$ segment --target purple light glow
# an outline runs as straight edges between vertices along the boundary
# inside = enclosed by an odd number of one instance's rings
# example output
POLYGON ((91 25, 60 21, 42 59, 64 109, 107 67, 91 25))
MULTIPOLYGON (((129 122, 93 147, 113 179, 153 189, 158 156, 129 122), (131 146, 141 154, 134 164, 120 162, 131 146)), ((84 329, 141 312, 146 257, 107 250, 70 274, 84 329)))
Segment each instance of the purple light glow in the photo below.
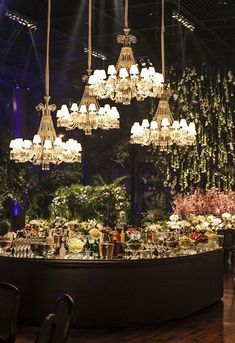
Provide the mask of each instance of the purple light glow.
POLYGON ((13 213, 14 217, 17 217, 19 215, 20 207, 19 203, 17 202, 15 202, 14 205, 13 209, 13 213))

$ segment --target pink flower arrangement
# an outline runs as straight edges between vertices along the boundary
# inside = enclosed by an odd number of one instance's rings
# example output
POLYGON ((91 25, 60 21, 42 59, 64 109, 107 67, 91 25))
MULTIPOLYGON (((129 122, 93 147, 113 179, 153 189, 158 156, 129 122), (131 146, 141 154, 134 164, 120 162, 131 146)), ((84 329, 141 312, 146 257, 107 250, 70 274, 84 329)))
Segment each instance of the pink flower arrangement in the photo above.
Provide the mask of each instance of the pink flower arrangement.
POLYGON ((212 214, 218 217, 221 217, 223 213, 235 214, 235 192, 233 191, 224 192, 220 191, 216 188, 212 188, 206 191, 198 188, 191 192, 185 195, 175 195, 173 202, 174 213, 178 214, 183 218, 190 214, 201 215, 208 215, 212 214))

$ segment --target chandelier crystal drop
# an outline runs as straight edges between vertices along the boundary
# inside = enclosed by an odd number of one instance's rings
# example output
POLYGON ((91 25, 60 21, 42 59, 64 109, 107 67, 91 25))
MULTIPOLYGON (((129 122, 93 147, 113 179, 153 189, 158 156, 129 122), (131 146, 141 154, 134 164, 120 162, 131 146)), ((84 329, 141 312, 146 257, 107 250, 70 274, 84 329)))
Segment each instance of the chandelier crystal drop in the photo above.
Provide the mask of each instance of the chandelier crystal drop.
POLYGON ((163 90, 163 74, 156 72, 154 66, 144 67, 140 70, 136 62, 132 48, 132 44, 136 43, 137 39, 134 35, 130 34, 130 29, 128 23, 128 0, 125 0, 125 23, 124 34, 117 36, 117 42, 123 45, 116 65, 109 65, 106 75, 105 70, 95 70, 93 74, 89 78, 88 82, 89 86, 90 94, 96 96, 100 99, 109 98, 113 100, 117 103, 121 103, 125 105, 129 105, 132 98, 136 98, 138 102, 141 101, 148 97, 160 97, 163 90))
POLYGON ((88 75, 84 76, 83 80, 84 79, 86 83, 83 95, 81 100, 79 104, 75 103, 74 102, 70 108, 64 104, 57 112, 57 126, 64 127, 68 130, 73 130, 77 128, 83 130, 86 135, 92 135, 92 130, 101 129, 105 130, 114 129, 119 129, 119 120, 120 116, 118 111, 116 107, 111 107, 107 104, 101 108, 95 96, 90 94, 88 83, 87 83, 92 71, 91 68, 92 51, 91 40, 91 30, 92 0, 89 0, 89 10, 88 41, 88 75))
POLYGON ((56 107, 55 105, 49 103, 50 98, 49 93, 49 48, 50 26, 51 0, 48 0, 48 16, 47 39, 47 55, 46 60, 45 83, 45 90, 46 94, 44 98, 45 100, 45 104, 40 103, 40 104, 36 106, 36 110, 42 112, 41 120, 37 134, 34 136, 32 141, 27 139, 17 138, 10 141, 10 159, 15 160, 16 163, 22 163, 31 162, 36 165, 41 165, 43 170, 49 170, 50 164, 59 164, 63 162, 70 163, 81 162, 81 153, 82 149, 80 143, 73 139, 63 142, 61 137, 56 136, 56 132, 52 120, 51 112, 55 111, 56 107))
MULTIPOLYGON (((174 144, 179 146, 194 145, 196 144, 196 130, 195 123, 191 122, 188 125, 185 119, 175 120, 172 115, 169 104, 169 100, 171 93, 164 85, 162 96, 159 101, 158 108, 150 124, 148 119, 143 119, 142 123, 136 122, 133 125, 131 129, 131 135, 130 142, 133 144, 139 144, 143 146, 147 146, 151 144, 155 146, 159 146, 160 150, 165 151, 174 144)), ((164 35, 165 31, 164 16, 164 0, 162 0, 162 15, 161 36, 162 70, 163 79, 165 80, 165 46, 164 35)))

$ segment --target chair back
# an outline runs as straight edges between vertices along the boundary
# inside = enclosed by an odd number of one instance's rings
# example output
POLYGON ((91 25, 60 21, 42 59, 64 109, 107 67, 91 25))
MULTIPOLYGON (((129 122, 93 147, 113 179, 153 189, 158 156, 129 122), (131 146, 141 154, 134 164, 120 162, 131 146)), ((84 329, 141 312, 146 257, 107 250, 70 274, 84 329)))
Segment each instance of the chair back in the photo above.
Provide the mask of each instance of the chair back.
POLYGON ((56 325, 55 342, 58 343, 66 343, 69 327, 71 320, 74 303, 73 299, 67 294, 62 295, 64 296, 59 297, 56 301, 56 308, 55 312, 56 316, 56 325))
POLYGON ((40 327, 38 334, 36 338, 35 343, 66 343, 68 334, 68 331, 72 315, 72 312, 74 303, 72 298, 69 295, 65 294, 56 300, 56 308, 54 314, 49 314, 43 321, 40 327))
POLYGON ((46 316, 40 326, 39 331, 36 338, 35 343, 54 343, 55 341, 56 319, 55 321, 55 317, 56 318, 55 314, 49 314, 47 317, 46 316))
POLYGON ((9 283, 4 282, 0 282, 0 337, 0 341, 11 343, 15 343, 16 330, 18 310, 19 307, 20 293, 17 287, 9 283))

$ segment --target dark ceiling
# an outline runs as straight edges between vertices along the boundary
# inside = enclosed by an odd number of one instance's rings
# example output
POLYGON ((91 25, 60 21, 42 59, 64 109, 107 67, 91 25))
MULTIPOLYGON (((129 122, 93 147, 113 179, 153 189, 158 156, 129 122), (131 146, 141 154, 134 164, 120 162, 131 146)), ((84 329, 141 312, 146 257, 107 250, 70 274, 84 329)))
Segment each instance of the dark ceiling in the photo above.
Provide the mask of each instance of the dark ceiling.
MULTIPOLYGON (((206 61, 213 65, 220 63, 232 68, 235 64, 235 0, 165 0, 166 8, 166 43, 167 65, 178 64, 182 66, 189 62, 196 63, 206 61), (173 19, 172 10, 177 10, 195 25, 195 31, 191 32, 173 19)), ((42 83, 45 55, 47 0, 0 0, 0 73, 1 83, 9 87, 16 85, 27 87, 33 87, 42 83), (20 13, 36 22, 38 26, 38 31, 32 31, 4 16, 8 8, 20 13)), ((83 49, 87 46, 87 0, 52 0, 51 70, 51 74, 58 91, 64 94, 82 88, 81 79, 87 68, 87 56, 83 49)), ((160 21, 161 1, 157 0, 151 1, 129 0, 129 21, 132 31, 139 40, 134 48, 136 58, 147 56, 160 69, 160 21)), ((107 66, 109 62, 115 63, 120 48, 116 42, 115 36, 122 31, 123 23, 123 0, 93 0, 93 49, 101 52, 109 58, 105 62, 93 57, 93 67, 107 66)))

